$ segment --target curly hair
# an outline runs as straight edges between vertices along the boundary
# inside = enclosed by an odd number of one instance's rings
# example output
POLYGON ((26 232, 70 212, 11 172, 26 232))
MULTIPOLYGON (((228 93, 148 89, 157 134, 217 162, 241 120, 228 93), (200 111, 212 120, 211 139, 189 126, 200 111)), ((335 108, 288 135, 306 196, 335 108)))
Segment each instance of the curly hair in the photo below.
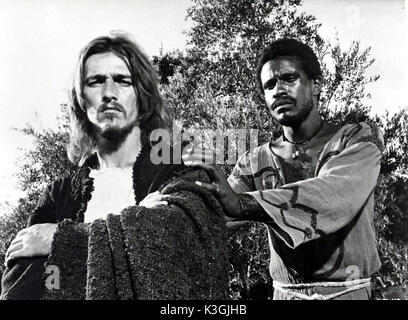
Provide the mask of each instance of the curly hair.
POLYGON ((319 61, 311 48, 307 45, 295 39, 287 38, 282 38, 271 43, 264 49, 259 59, 256 71, 257 81, 257 86, 260 93, 263 95, 264 91, 262 86, 261 75, 262 68, 266 62, 281 57, 294 57, 300 62, 303 70, 310 79, 316 79, 322 77, 322 72, 319 61))
POLYGON ((132 37, 127 33, 120 31, 113 31, 109 35, 99 37, 91 41, 81 50, 74 76, 72 88, 69 95, 70 103, 70 120, 71 126, 70 141, 67 148, 68 159, 75 164, 81 166, 90 155, 94 152, 96 145, 91 129, 91 125, 88 119, 84 102, 84 77, 85 63, 90 56, 101 53, 112 52, 124 61, 129 69, 131 74, 133 86, 137 93, 138 117, 136 120, 141 130, 141 140, 143 145, 149 143, 149 137, 152 131, 159 128, 163 128, 167 129, 171 127, 171 120, 158 89, 157 73, 148 57, 132 37))

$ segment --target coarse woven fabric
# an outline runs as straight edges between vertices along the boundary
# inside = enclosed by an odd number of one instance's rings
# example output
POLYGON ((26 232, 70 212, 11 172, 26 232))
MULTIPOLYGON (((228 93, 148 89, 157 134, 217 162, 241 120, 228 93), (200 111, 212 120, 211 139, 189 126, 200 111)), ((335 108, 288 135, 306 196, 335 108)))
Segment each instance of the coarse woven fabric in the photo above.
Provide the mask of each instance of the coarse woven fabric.
POLYGON ((58 283, 54 283, 51 287, 56 289, 44 290, 42 299, 53 300, 63 297, 67 300, 81 300, 85 299, 86 280, 86 264, 88 252, 88 233, 89 225, 75 222, 71 220, 67 219, 58 224, 56 233, 55 233, 52 246, 52 252, 48 259, 44 264, 46 270, 42 278, 45 288, 48 282, 53 276, 58 283), (46 272, 51 267, 57 267, 58 274, 46 272))
MULTIPOLYGON (((217 201, 211 193, 198 187, 193 181, 206 181, 209 177, 201 171, 196 170, 171 181, 160 191, 167 196, 168 205, 149 209, 139 206, 134 206, 124 209, 120 215, 108 215, 106 220, 100 219, 88 224, 66 220, 59 224, 52 246, 52 251, 46 264, 59 267, 60 281, 59 289, 45 287, 44 299, 77 299, 100 300, 149 299, 228 299, 228 274, 227 235, 222 210, 217 201)), ((44 284, 46 280, 48 275, 44 275, 44 284)))

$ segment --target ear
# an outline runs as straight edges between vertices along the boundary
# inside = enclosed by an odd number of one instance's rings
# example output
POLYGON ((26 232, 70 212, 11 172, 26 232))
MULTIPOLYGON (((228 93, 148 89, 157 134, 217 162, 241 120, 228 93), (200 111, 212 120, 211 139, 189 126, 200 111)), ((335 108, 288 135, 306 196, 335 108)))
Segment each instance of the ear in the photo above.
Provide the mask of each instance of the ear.
POLYGON ((322 81, 321 77, 319 77, 315 79, 312 79, 312 86, 313 94, 314 96, 318 96, 320 94, 322 87, 322 81))

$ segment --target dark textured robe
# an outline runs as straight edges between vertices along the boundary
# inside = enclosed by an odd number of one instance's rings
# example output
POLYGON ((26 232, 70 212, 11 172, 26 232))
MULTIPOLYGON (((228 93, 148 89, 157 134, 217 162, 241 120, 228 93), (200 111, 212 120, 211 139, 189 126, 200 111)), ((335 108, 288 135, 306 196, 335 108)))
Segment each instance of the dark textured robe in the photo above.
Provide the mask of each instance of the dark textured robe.
POLYGON ((2 299, 226 299, 228 294, 227 238, 222 210, 219 204, 212 194, 195 185, 195 180, 210 181, 203 171, 172 164, 153 164, 150 159, 150 148, 144 147, 133 166, 133 182, 136 204, 143 200, 147 194, 157 191, 167 195, 169 205, 150 209, 136 205, 125 209, 118 215, 109 215, 106 220, 98 219, 91 223, 83 223, 87 205, 93 190, 93 179, 89 177, 90 168, 95 165, 95 158, 91 159, 74 174, 61 178, 48 187, 28 222, 28 226, 39 223, 59 223, 53 239, 51 254, 46 257, 23 258, 12 260, 2 277, 2 299), (56 266, 58 273, 58 285, 47 286, 47 282, 56 266))

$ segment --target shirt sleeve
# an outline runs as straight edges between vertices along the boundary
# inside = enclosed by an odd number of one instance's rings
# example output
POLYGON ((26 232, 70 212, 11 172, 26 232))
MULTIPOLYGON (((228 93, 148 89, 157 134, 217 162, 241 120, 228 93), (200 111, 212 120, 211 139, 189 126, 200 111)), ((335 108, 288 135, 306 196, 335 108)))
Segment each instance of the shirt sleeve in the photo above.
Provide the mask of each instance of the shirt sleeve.
POLYGON ((382 147, 382 136, 376 126, 365 124, 357 124, 344 134, 340 139, 342 147, 327 154, 322 160, 316 177, 284 185, 280 188, 249 192, 259 203, 272 219, 271 227, 276 233, 289 247, 294 248, 305 242, 313 240, 336 231, 347 225, 360 211, 365 205, 374 190, 379 172, 382 147))
POLYGON ((238 160, 231 174, 228 178, 228 182, 232 188, 236 193, 243 193, 255 190, 255 185, 253 177, 253 174, 251 166, 251 156, 249 152, 244 153, 238 160))
MULTIPOLYGON (((3 273, 1 283, 1 291, 0 299, 3 300, 35 300, 40 299, 43 290, 42 283, 42 277, 45 270, 44 263, 48 257, 42 256, 37 256, 39 257, 20 258, 10 261, 8 265, 3 273)), ((56 181, 45 189, 35 209, 28 219, 27 227, 41 223, 56 223, 55 206, 53 194, 57 191, 59 185, 56 181)))
POLYGON ((56 223, 55 194, 59 190, 60 186, 60 181, 56 181, 49 185, 44 191, 34 210, 30 215, 27 222, 27 227, 31 226, 35 224, 48 223, 56 223))

